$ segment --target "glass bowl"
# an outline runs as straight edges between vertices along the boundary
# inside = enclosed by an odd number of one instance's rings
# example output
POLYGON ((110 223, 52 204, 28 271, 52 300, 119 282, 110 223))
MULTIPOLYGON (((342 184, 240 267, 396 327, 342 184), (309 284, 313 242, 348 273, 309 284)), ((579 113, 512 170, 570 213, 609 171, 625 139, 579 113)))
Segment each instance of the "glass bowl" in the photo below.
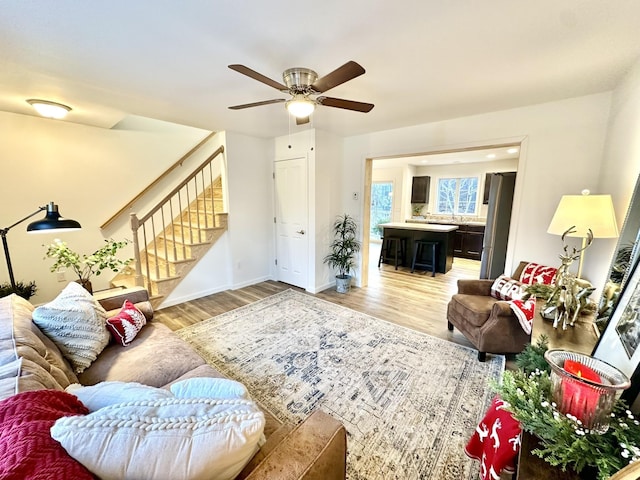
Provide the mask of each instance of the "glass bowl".
POLYGON ((622 392, 631 385, 628 377, 615 367, 599 359, 581 353, 557 349, 552 349, 545 352, 544 357, 551 367, 552 399, 561 413, 572 416, 581 421, 585 428, 604 434, 608 428, 614 403, 622 392), (578 362, 583 366, 595 372, 600 377, 600 381, 591 380, 565 370, 564 366, 567 360, 578 362))

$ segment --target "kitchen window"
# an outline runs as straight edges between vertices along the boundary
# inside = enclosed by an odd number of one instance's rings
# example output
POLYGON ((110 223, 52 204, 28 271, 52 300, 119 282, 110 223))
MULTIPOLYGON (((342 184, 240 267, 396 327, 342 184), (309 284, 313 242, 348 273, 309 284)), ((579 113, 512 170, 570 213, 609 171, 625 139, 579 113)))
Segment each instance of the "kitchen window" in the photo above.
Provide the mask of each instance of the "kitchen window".
POLYGON ((478 177, 464 177, 462 178, 439 178, 437 186, 437 197, 436 214, 462 215, 477 215, 478 189, 479 180, 478 177))

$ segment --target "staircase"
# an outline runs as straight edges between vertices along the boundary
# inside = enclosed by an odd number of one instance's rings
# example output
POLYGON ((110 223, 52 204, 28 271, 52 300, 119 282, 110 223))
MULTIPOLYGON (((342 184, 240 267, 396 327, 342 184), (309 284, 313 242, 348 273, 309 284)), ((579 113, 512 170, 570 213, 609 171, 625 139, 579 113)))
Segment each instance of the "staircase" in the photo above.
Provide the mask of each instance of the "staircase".
POLYGON ((214 154, 197 170, 146 215, 140 218, 132 213, 131 218, 135 258, 132 263, 115 276, 110 283, 115 287, 123 287, 144 286, 149 292, 151 304, 157 308, 227 229, 227 215, 224 211, 222 177, 218 176, 212 180, 207 180, 207 170, 211 179, 211 162, 216 155, 214 154), (204 186, 206 181, 210 181, 209 185, 204 186))

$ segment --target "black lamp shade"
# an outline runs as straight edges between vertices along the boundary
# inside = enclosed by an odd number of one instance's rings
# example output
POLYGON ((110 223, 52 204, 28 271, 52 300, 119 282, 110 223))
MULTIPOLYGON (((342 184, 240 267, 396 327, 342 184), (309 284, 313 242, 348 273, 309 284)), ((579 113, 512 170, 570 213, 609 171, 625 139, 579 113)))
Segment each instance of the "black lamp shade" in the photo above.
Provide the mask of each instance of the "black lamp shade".
POLYGON ((58 206, 51 201, 47 206, 46 210, 47 210, 45 218, 31 223, 27 226, 27 231, 32 233, 43 232, 50 230, 77 230, 81 228, 80 223, 74 220, 61 218, 58 210, 58 206))

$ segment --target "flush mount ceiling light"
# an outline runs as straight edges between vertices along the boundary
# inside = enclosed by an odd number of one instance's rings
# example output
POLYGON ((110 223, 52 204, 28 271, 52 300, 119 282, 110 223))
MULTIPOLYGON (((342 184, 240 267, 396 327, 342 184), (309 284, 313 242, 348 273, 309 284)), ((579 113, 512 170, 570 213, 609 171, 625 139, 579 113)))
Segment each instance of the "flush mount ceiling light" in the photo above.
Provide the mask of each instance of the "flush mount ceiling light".
POLYGON ((298 118, 305 118, 309 116, 315 109, 315 102, 305 96, 300 94, 301 95, 295 95, 293 99, 286 102, 285 104, 288 111, 294 116, 298 118))
POLYGON ((69 106, 58 103, 45 100, 35 99, 30 99, 26 102, 33 106, 36 111, 42 116, 48 118, 57 119, 61 119, 65 117, 68 112, 72 110, 69 106))

